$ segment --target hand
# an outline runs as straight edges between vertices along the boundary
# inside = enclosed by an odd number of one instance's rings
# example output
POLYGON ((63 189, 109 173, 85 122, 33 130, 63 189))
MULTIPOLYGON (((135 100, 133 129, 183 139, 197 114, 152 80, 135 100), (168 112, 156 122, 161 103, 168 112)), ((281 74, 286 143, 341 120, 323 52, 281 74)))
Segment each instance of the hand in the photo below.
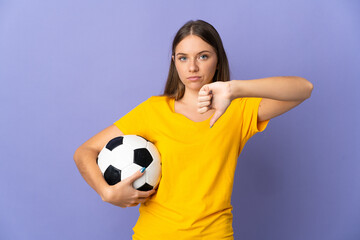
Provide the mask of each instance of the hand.
POLYGON ((198 113, 205 113, 211 109, 215 109, 215 112, 213 116, 210 121, 210 126, 211 128, 214 124, 226 110, 230 104, 232 99, 231 98, 231 92, 230 85, 229 81, 225 82, 216 82, 204 85, 199 91, 198 100, 198 113))
POLYGON ((136 206, 140 203, 146 202, 150 197, 150 196, 156 192, 156 189, 151 190, 147 191, 142 191, 136 190, 133 186, 133 182, 144 174, 138 171, 136 173, 114 185, 108 187, 105 191, 102 197, 103 200, 112 204, 123 208, 136 206))

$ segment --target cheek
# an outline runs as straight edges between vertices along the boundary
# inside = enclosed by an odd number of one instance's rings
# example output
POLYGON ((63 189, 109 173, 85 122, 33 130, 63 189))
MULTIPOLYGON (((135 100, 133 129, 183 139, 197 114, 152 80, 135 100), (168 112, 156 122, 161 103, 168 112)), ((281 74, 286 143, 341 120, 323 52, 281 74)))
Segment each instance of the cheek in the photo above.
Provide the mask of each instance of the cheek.
POLYGON ((217 62, 211 62, 213 63, 209 63, 209 65, 207 67, 209 73, 215 73, 217 65, 217 62))
POLYGON ((178 65, 176 64, 175 66, 179 76, 182 76, 184 71, 184 67, 180 65, 178 65))

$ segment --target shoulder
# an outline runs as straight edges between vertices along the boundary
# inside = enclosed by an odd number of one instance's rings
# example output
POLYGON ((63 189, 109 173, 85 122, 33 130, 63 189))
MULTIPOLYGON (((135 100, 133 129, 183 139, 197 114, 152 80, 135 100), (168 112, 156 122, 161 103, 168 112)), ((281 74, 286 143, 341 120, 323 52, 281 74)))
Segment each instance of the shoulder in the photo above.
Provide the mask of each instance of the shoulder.
POLYGON ((147 101, 152 103, 161 102, 167 101, 168 97, 167 96, 155 95, 156 96, 152 96, 147 99, 147 101))
POLYGON ((171 105, 171 100, 173 99, 167 96, 161 96, 155 95, 157 96, 152 96, 148 98, 140 104, 142 109, 149 109, 151 112, 155 113, 155 112, 167 110, 171 105))
POLYGON ((158 95, 156 96, 152 96, 146 100, 151 106, 168 106, 170 103, 172 99, 173 98, 167 97, 169 96, 158 95))
POLYGON ((239 112, 244 115, 248 115, 248 114, 252 115, 253 112, 257 112, 262 98, 247 97, 243 97, 241 98, 237 98, 233 100, 232 101, 230 106, 233 111, 239 112))

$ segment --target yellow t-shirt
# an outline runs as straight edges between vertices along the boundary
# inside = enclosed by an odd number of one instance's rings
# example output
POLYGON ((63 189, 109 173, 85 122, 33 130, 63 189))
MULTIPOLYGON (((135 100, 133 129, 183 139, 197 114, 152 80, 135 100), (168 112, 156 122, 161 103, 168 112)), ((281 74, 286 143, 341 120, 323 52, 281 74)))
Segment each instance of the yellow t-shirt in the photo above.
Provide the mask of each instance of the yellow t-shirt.
POLYGON ((210 129, 210 118, 201 122, 195 122, 174 111, 174 99, 166 96, 153 96, 140 104, 120 119, 114 123, 125 135, 139 135, 154 143, 161 155, 162 169, 162 175, 157 192, 145 203, 139 207, 140 216, 134 228, 133 240, 168 240, 175 239, 179 240, 216 239, 233 239, 231 196, 234 176, 237 160, 247 140, 256 133, 265 129, 269 121, 257 122, 258 109, 261 98, 238 98, 233 100, 226 111, 210 129))

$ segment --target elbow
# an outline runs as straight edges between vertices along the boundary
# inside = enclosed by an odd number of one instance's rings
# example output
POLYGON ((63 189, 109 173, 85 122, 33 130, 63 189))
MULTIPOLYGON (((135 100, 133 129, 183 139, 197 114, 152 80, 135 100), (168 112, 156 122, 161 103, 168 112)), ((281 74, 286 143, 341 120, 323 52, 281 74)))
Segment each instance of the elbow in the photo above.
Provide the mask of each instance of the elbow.
POLYGON ((314 87, 312 83, 308 81, 308 87, 307 98, 310 98, 314 87))
POLYGON ((76 165, 77 165, 80 159, 80 151, 81 151, 80 147, 78 148, 77 148, 73 156, 73 160, 75 161, 76 165))
POLYGON ((303 79, 305 82, 305 90, 306 88, 305 93, 304 100, 310 98, 314 87, 312 83, 306 79, 304 77, 303 79))

